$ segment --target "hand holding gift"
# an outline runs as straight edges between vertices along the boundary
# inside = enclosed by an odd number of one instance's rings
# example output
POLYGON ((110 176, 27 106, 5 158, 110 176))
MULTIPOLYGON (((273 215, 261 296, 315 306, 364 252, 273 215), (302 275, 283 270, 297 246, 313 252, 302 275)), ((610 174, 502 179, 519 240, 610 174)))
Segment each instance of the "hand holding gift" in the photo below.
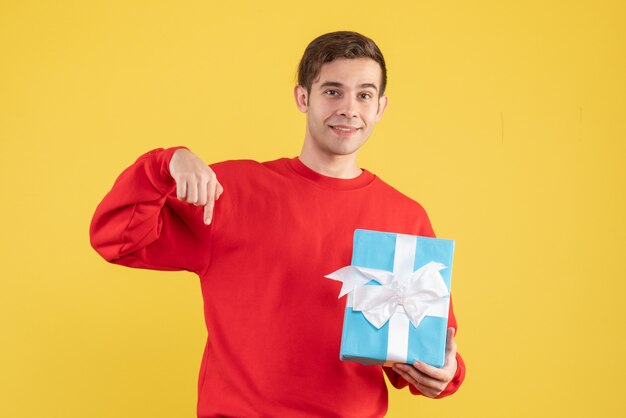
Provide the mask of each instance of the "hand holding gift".
POLYGON ((442 392, 453 378, 457 369, 456 350, 456 344, 454 338, 455 328, 448 328, 447 335, 445 362, 443 368, 434 367, 419 361, 415 361, 412 365, 397 363, 392 366, 393 370, 402 376, 405 380, 411 384, 424 395, 430 398, 434 398, 442 392))

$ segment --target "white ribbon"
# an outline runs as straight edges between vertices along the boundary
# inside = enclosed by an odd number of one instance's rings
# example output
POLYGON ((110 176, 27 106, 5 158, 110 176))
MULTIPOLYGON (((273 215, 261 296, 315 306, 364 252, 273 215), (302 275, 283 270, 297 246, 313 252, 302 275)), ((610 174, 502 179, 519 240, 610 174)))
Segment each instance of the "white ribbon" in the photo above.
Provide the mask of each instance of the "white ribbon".
POLYGON ((448 290, 439 271, 447 267, 443 264, 431 261, 418 269, 409 276, 397 276, 390 272, 354 266, 346 266, 326 276, 331 279, 344 282, 339 297, 353 291, 353 310, 362 312, 369 322, 380 329, 391 317, 402 306, 416 328, 426 315, 445 317, 447 315, 439 315, 441 302, 446 302, 448 290), (371 280, 378 282, 382 286, 363 286, 371 280))
POLYGON ((379 329, 389 321, 389 343, 387 360, 406 362, 408 342, 408 330, 409 320, 416 328, 426 315, 447 318, 449 302, 449 291, 440 273, 446 266, 440 263, 432 261, 413 271, 415 260, 416 236, 397 234, 393 272, 355 266, 346 266, 324 277, 343 282, 339 297, 352 293, 352 310, 361 312, 370 323, 379 329), (378 282, 381 286, 364 286, 372 280, 378 282))

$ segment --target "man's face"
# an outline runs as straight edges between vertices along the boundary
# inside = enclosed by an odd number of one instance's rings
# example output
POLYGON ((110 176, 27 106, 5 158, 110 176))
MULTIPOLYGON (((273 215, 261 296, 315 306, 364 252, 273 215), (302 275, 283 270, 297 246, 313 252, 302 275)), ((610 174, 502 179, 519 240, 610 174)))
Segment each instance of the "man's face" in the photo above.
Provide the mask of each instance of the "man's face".
POLYGON ((366 141, 370 135, 376 122, 381 118, 387 103, 385 96, 379 98, 379 92, 382 72, 378 62, 368 58, 346 59, 342 58, 323 65, 318 78, 314 81, 309 94, 303 86, 296 86, 294 93, 299 110, 307 113, 307 127, 305 140, 310 142, 309 146, 313 146, 316 152, 329 156, 349 155, 355 153, 366 141))

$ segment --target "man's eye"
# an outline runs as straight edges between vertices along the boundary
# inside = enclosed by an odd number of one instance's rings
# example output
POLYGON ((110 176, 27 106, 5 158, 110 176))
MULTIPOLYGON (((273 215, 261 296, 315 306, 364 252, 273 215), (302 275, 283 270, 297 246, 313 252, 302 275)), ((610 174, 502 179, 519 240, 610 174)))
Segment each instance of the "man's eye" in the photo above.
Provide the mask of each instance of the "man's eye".
POLYGON ((339 92, 335 90, 328 90, 327 89, 326 94, 333 96, 335 96, 339 94, 339 92))
POLYGON ((372 96, 368 93, 363 93, 359 96, 361 96, 361 98, 366 100, 371 98, 372 96))

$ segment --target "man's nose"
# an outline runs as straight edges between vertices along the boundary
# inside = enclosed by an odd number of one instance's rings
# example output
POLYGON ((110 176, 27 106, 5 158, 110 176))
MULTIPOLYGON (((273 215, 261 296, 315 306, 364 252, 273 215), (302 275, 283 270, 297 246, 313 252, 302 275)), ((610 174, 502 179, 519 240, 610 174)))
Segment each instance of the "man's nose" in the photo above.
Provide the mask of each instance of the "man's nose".
POLYGON ((357 108, 357 102, 356 98, 346 96, 341 102, 340 106, 338 109, 337 114, 343 116, 347 118, 353 118, 357 117, 358 113, 357 108))

